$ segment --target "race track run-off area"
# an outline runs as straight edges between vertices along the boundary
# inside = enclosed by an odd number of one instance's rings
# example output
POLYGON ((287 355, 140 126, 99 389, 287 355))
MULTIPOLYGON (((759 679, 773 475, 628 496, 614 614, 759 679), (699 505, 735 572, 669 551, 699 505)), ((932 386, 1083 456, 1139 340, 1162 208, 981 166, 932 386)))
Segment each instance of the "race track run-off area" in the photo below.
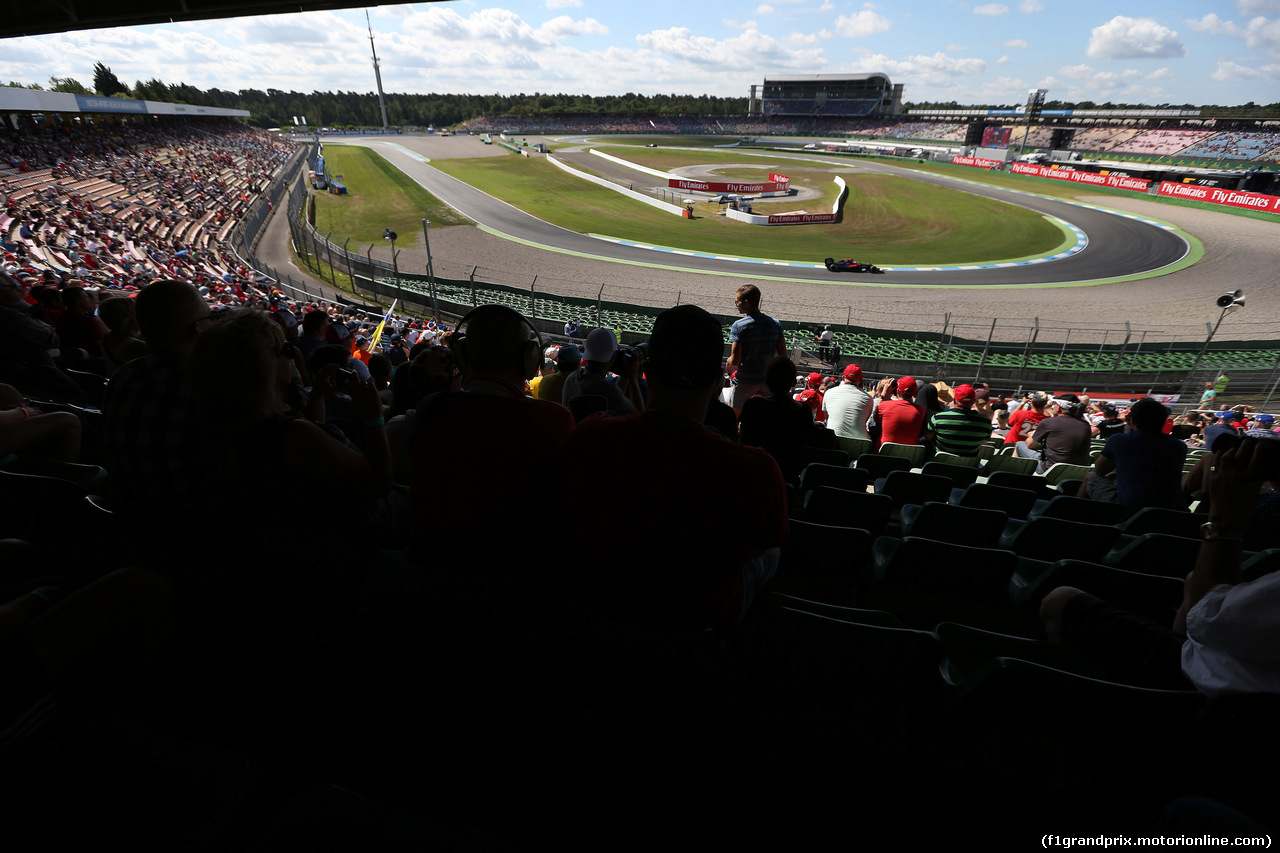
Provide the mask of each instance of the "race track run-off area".
MULTIPOLYGON (((605 239, 563 229, 517 209, 507 203, 431 167, 424 157, 400 144, 371 139, 342 139, 344 143, 367 144, 437 197, 492 232, 539 248, 605 260, 659 265, 666 269, 800 281, 927 287, 970 287, 1065 286, 1163 274, 1188 257, 1193 246, 1177 228, 1154 219, 952 177, 902 169, 883 163, 859 162, 859 169, 903 177, 1020 206, 1060 221, 1077 237, 1067 249, 1039 258, 958 266, 940 265, 915 267, 885 264, 890 273, 874 277, 827 272, 820 257, 809 263, 776 261, 765 258, 727 258, 722 255, 648 245, 638 241, 605 239)), ((810 169, 816 164, 842 165, 812 157, 769 154, 772 159, 802 159, 810 169)))

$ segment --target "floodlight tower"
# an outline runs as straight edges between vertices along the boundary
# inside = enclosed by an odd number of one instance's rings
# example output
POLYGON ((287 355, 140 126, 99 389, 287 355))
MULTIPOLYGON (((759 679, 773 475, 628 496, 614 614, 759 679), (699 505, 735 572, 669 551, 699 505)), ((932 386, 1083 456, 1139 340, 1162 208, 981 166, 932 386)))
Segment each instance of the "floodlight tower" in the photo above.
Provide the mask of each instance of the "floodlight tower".
POLYGON ((1022 141, 1018 149, 1018 157, 1023 156, 1033 120, 1045 103, 1047 89, 1030 89, 1028 95, 1024 110, 1027 117, 1027 124, 1022 141))
POLYGON ((376 55, 376 50, 368 12, 366 8, 366 20, 368 27, 374 68, 383 128, 385 130, 389 128, 387 111, 380 73, 379 61, 376 55))

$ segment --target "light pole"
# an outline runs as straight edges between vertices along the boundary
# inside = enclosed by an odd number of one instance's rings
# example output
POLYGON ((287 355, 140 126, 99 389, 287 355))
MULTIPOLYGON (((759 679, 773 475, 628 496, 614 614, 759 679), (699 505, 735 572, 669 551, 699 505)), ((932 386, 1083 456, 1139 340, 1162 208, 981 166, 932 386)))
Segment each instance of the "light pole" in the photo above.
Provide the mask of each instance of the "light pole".
POLYGON ((398 236, 395 231, 388 229, 384 229, 383 236, 386 241, 390 242, 392 249, 392 253, 393 269, 397 292, 397 299, 402 295, 398 269, 396 242, 398 236))
POLYGON ((1207 350, 1208 346, 1228 313, 1232 313, 1243 307, 1245 303, 1245 297, 1242 290, 1237 289, 1233 292, 1224 294, 1216 299, 1215 305, 1221 309, 1221 313, 1217 323, 1210 328, 1207 322, 1206 326, 1209 330, 1206 340, 1191 370, 1194 375, 1207 350))
POLYGON ((427 254, 427 270, 433 312, 438 321, 440 316, 435 279, 434 276, 433 264, 428 231, 430 224, 430 220, 422 219, 422 223, 424 238, 427 254))

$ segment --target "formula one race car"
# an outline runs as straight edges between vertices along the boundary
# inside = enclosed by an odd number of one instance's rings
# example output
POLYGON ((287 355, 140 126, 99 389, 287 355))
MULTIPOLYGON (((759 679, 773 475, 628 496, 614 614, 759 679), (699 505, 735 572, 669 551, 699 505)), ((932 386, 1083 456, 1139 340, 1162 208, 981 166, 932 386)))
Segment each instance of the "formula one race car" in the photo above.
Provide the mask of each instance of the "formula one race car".
POLYGON ((859 262, 851 259, 842 259, 838 260, 831 258, 827 258, 823 261, 827 269, 832 272, 847 272, 881 274, 886 271, 870 263, 859 262))

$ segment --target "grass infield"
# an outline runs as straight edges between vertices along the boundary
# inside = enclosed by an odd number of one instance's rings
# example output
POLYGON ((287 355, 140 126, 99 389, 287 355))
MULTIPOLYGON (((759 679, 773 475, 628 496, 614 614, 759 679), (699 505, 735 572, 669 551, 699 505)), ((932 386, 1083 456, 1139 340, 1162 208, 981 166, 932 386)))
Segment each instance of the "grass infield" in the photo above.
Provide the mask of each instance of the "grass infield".
POLYGON ((434 227, 463 224, 471 221, 437 199, 402 172, 368 147, 326 144, 324 151, 328 169, 335 176, 340 175, 348 190, 347 196, 316 192, 316 228, 322 234, 331 232, 359 243, 383 243, 382 230, 388 227, 399 235, 398 245, 404 247, 422 244, 421 219, 429 219, 434 227))
MULTIPOLYGON (((570 230, 708 253, 818 263, 826 256, 853 257, 882 265, 974 264, 1053 253, 1063 245, 1063 230, 1042 215, 1008 204, 891 175, 843 173, 851 188, 842 223, 785 227, 751 226, 717 217, 715 205, 698 204, 692 221, 653 209, 563 172, 540 158, 509 157, 503 158, 434 160, 431 165, 542 219, 570 230)), ((647 149, 626 158, 659 168, 715 163, 740 164, 744 158, 731 152, 687 152, 647 149)), ((815 185, 831 184, 831 174, 781 158, 775 161, 761 160, 753 175, 764 178, 771 169, 815 185)), ((835 194, 823 185, 824 199, 770 206, 770 210, 828 211, 835 194)), ((740 177, 741 170, 733 169, 731 177, 740 177)))

